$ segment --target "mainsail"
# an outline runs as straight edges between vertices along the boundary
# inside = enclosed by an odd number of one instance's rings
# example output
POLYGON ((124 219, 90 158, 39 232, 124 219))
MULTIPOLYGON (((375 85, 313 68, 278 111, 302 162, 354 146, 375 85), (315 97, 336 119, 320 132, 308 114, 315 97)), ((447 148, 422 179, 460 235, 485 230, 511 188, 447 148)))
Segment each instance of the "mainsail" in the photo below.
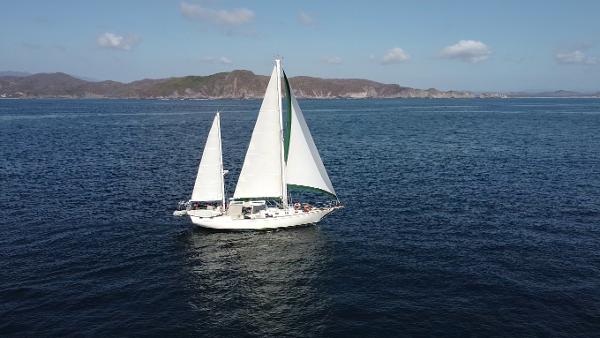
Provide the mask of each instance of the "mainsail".
POLYGON ((305 189, 327 193, 336 196, 335 192, 327 173, 298 103, 292 91, 287 78, 284 73, 285 86, 289 109, 288 111, 285 146, 286 168, 286 181, 289 188, 305 189))
POLYGON ((222 201, 224 198, 224 190, 222 158, 221 136, 220 127, 220 115, 218 112, 213 121, 212 126, 209 132, 200 163, 192 194, 191 201, 222 201))
POLYGON ((275 66, 272 73, 258 116, 251 138, 244 162, 234 194, 234 199, 270 198, 283 198, 285 194, 282 182, 284 175, 282 165, 281 110, 280 112, 281 97, 279 87, 279 67, 275 66))

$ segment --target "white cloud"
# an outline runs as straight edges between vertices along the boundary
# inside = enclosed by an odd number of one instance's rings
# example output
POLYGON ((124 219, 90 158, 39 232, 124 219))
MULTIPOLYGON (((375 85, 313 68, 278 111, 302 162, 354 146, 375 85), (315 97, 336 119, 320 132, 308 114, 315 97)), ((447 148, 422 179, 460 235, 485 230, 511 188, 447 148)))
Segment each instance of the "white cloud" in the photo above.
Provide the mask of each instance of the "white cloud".
POLYGON ((596 57, 589 56, 581 50, 573 50, 575 51, 556 53, 555 58, 556 62, 563 64, 581 64, 594 65, 599 63, 599 59, 596 57))
POLYGON ((491 54, 491 50, 487 45, 480 41, 472 40, 460 40, 459 42, 453 45, 448 46, 442 49, 440 53, 441 57, 452 59, 458 59, 465 62, 473 63, 477 63, 488 59, 491 54))
POLYGON ((110 32, 106 32, 97 37, 97 42, 98 46, 105 48, 125 50, 130 50, 139 42, 139 38, 133 35, 123 36, 119 35, 110 32))
POLYGON ((237 26, 249 23, 253 21, 255 17, 254 11, 244 8, 238 8, 229 10, 221 9, 209 9, 196 4, 191 4, 186 2, 182 2, 180 8, 182 15, 189 19, 208 21, 212 23, 227 26, 237 26))
POLYGON ((402 48, 395 47, 387 51, 383 57, 381 61, 382 64, 388 64, 399 63, 407 61, 410 59, 410 55, 405 52, 402 48))
POLYGON ((313 25, 315 23, 315 19, 312 16, 305 12, 301 11, 298 16, 298 20, 302 25, 309 26, 313 25))
POLYGON ((329 64, 341 64, 342 62, 342 58, 338 56, 332 56, 330 57, 326 57, 322 59, 323 62, 329 64))
POLYGON ((209 56, 210 57, 206 57, 202 58, 202 61, 208 63, 221 64, 228 65, 233 63, 232 60, 224 56, 219 57, 215 57, 209 56))

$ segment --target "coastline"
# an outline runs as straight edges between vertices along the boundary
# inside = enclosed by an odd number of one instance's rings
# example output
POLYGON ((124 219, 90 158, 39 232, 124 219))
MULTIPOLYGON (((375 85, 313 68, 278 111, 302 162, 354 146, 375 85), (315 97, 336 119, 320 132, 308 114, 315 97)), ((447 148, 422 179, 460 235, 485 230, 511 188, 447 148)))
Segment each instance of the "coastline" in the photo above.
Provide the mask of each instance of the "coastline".
MULTIPOLYGON (((495 97, 483 96, 476 96, 474 97, 364 97, 360 98, 348 97, 299 97, 300 100, 442 100, 446 99, 453 100, 484 100, 499 99, 503 100, 510 99, 600 99, 600 96, 511 96, 499 96, 495 97)), ((169 101, 200 101, 223 100, 237 100, 241 101, 260 100, 263 98, 257 97, 246 98, 232 97, 191 98, 171 98, 149 97, 79 97, 57 96, 39 97, 0 97, 0 100, 146 100, 169 101)))

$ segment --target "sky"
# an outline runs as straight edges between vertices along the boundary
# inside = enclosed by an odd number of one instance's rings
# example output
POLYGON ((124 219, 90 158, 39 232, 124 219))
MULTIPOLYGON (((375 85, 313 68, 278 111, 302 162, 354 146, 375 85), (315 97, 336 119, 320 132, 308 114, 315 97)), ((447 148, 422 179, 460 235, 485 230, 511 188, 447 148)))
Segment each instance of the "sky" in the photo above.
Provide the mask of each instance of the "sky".
POLYGON ((63 72, 86 78, 127 82, 147 78, 210 74, 237 69, 247 69, 259 74, 270 74, 274 57, 281 56, 288 76, 304 75, 328 78, 361 78, 411 87, 482 91, 557 90, 600 91, 600 1, 511 1, 437 1, 433 0, 409 1, 309 1, 145 0, 63 1, 0 0, 0 71, 63 72))

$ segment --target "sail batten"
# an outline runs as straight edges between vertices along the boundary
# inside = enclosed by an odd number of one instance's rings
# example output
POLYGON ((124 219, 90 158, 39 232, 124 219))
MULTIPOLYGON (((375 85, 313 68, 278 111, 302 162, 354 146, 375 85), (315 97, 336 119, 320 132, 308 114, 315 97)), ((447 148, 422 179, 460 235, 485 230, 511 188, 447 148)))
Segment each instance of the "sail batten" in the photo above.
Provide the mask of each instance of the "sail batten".
POLYGON ((197 201, 201 202, 208 201, 220 201, 224 200, 223 183, 222 154, 220 131, 220 116, 218 112, 214 119, 203 151, 190 201, 197 201))

